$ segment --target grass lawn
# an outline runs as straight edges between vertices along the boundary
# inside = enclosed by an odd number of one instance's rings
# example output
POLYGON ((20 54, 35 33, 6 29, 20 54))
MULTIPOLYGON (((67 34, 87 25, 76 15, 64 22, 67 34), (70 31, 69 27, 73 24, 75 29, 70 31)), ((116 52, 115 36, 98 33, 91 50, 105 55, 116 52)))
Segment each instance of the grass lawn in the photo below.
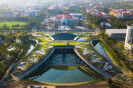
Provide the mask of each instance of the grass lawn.
MULTIPOLYGON (((48 44, 53 45, 67 45, 67 43, 66 42, 56 41, 48 44)), ((87 44, 83 42, 78 42, 70 41, 69 44, 72 45, 76 45, 87 44)))
POLYGON ((4 26, 6 24, 8 28, 9 26, 9 29, 13 29, 12 26, 12 25, 16 25, 19 24, 20 26, 20 27, 14 29, 21 29, 21 26, 24 25, 26 24, 26 22, 16 21, 7 21, 3 22, 0 22, 0 28, 3 28, 3 24, 4 26))
POLYGON ((76 45, 87 44, 85 42, 69 42, 70 45, 76 45))
POLYGON ((48 43, 51 45, 66 45, 66 42, 51 42, 53 43, 48 43))

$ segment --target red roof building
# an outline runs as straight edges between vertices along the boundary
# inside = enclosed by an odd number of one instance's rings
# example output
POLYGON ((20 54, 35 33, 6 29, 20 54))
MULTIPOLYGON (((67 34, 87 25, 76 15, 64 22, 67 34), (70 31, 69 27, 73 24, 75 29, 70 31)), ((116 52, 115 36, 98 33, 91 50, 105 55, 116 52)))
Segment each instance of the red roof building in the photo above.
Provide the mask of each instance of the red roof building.
POLYGON ((56 19, 62 19, 64 17, 67 19, 72 19, 72 15, 66 14, 58 14, 60 15, 56 15, 56 19))
POLYGON ((56 17, 49 18, 45 21, 53 23, 56 22, 58 22, 60 26, 61 25, 62 26, 63 25, 67 25, 67 26, 71 24, 69 23, 74 23, 75 24, 80 21, 82 21, 82 18, 74 17, 77 16, 81 16, 81 14, 80 14, 74 13, 76 14, 61 14, 54 16, 56 17))
POLYGON ((88 9, 85 11, 92 13, 90 14, 95 15, 103 17, 108 18, 109 16, 103 12, 96 10, 88 9))
POLYGON ((112 10, 110 11, 110 15, 112 15, 118 18, 133 18, 133 9, 121 9, 117 10, 112 10))

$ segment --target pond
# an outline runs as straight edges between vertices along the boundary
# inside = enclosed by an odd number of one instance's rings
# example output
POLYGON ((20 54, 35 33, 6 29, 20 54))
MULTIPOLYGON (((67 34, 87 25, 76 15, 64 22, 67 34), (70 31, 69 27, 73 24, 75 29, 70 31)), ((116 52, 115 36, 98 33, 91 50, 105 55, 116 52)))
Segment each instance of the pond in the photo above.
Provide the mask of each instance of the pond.
POLYGON ((29 78, 35 81, 41 82, 56 83, 73 83, 84 82, 96 80, 94 79, 86 73, 85 73, 79 69, 78 68, 70 70, 60 70, 51 68, 47 70, 47 71, 40 75, 35 77, 33 77, 29 78))
POLYGON ((28 79, 29 79, 40 82, 53 83, 76 83, 83 82, 94 81, 95 79, 94 80, 94 75, 92 76, 91 72, 88 71, 86 74, 83 69, 79 68, 84 65, 81 60, 76 54, 73 49, 74 48, 59 48, 55 49, 54 53, 50 56, 48 61, 44 64, 43 64, 36 69, 36 70, 32 72, 33 73, 29 75, 25 78, 28 79))

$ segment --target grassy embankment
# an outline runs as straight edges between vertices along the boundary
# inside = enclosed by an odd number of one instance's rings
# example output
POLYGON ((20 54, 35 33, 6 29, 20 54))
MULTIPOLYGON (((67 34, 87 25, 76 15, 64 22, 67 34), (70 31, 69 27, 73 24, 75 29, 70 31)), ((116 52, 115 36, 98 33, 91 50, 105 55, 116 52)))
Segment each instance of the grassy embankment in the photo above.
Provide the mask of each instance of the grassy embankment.
POLYGON ((109 47, 107 43, 103 40, 100 41, 101 45, 105 48, 104 49, 108 55, 115 65, 123 69, 123 70, 127 70, 126 66, 122 63, 124 62, 119 61, 119 58, 114 52, 111 48, 112 47, 109 47))

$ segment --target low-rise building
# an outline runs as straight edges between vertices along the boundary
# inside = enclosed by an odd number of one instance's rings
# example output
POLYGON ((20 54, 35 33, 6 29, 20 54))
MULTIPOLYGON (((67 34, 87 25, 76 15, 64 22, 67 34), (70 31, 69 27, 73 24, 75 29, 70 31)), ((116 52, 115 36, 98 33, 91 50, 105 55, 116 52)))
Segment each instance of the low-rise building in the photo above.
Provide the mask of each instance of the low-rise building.
POLYGON ((4 17, 17 17, 15 16, 19 15, 19 13, 15 11, 8 11, 4 12, 1 14, 3 18, 4 17))
POLYGON ((76 13, 71 13, 70 15, 74 16, 72 17, 83 19, 84 18, 82 14, 76 13))
POLYGON ((58 23, 59 26, 70 26, 71 23, 73 23, 73 25, 76 25, 77 22, 82 22, 82 19, 75 17, 74 17, 70 14, 60 14, 58 15, 57 15, 54 17, 46 19, 46 22, 53 23, 58 23))
POLYGON ((125 49, 127 49, 133 51, 133 26, 127 26, 127 29, 106 29, 105 33, 110 37, 117 39, 120 39, 125 40, 125 49))
POLYGON ((91 9, 87 9, 85 10, 93 15, 95 15, 100 16, 105 18, 109 18, 109 17, 106 13, 96 10, 91 9))
POLYGON ((106 29, 105 33, 110 37, 121 40, 125 40, 127 29, 106 29))
POLYGON ((110 11, 110 15, 112 15, 118 18, 133 18, 133 9, 115 9, 117 10, 114 9, 110 11))

